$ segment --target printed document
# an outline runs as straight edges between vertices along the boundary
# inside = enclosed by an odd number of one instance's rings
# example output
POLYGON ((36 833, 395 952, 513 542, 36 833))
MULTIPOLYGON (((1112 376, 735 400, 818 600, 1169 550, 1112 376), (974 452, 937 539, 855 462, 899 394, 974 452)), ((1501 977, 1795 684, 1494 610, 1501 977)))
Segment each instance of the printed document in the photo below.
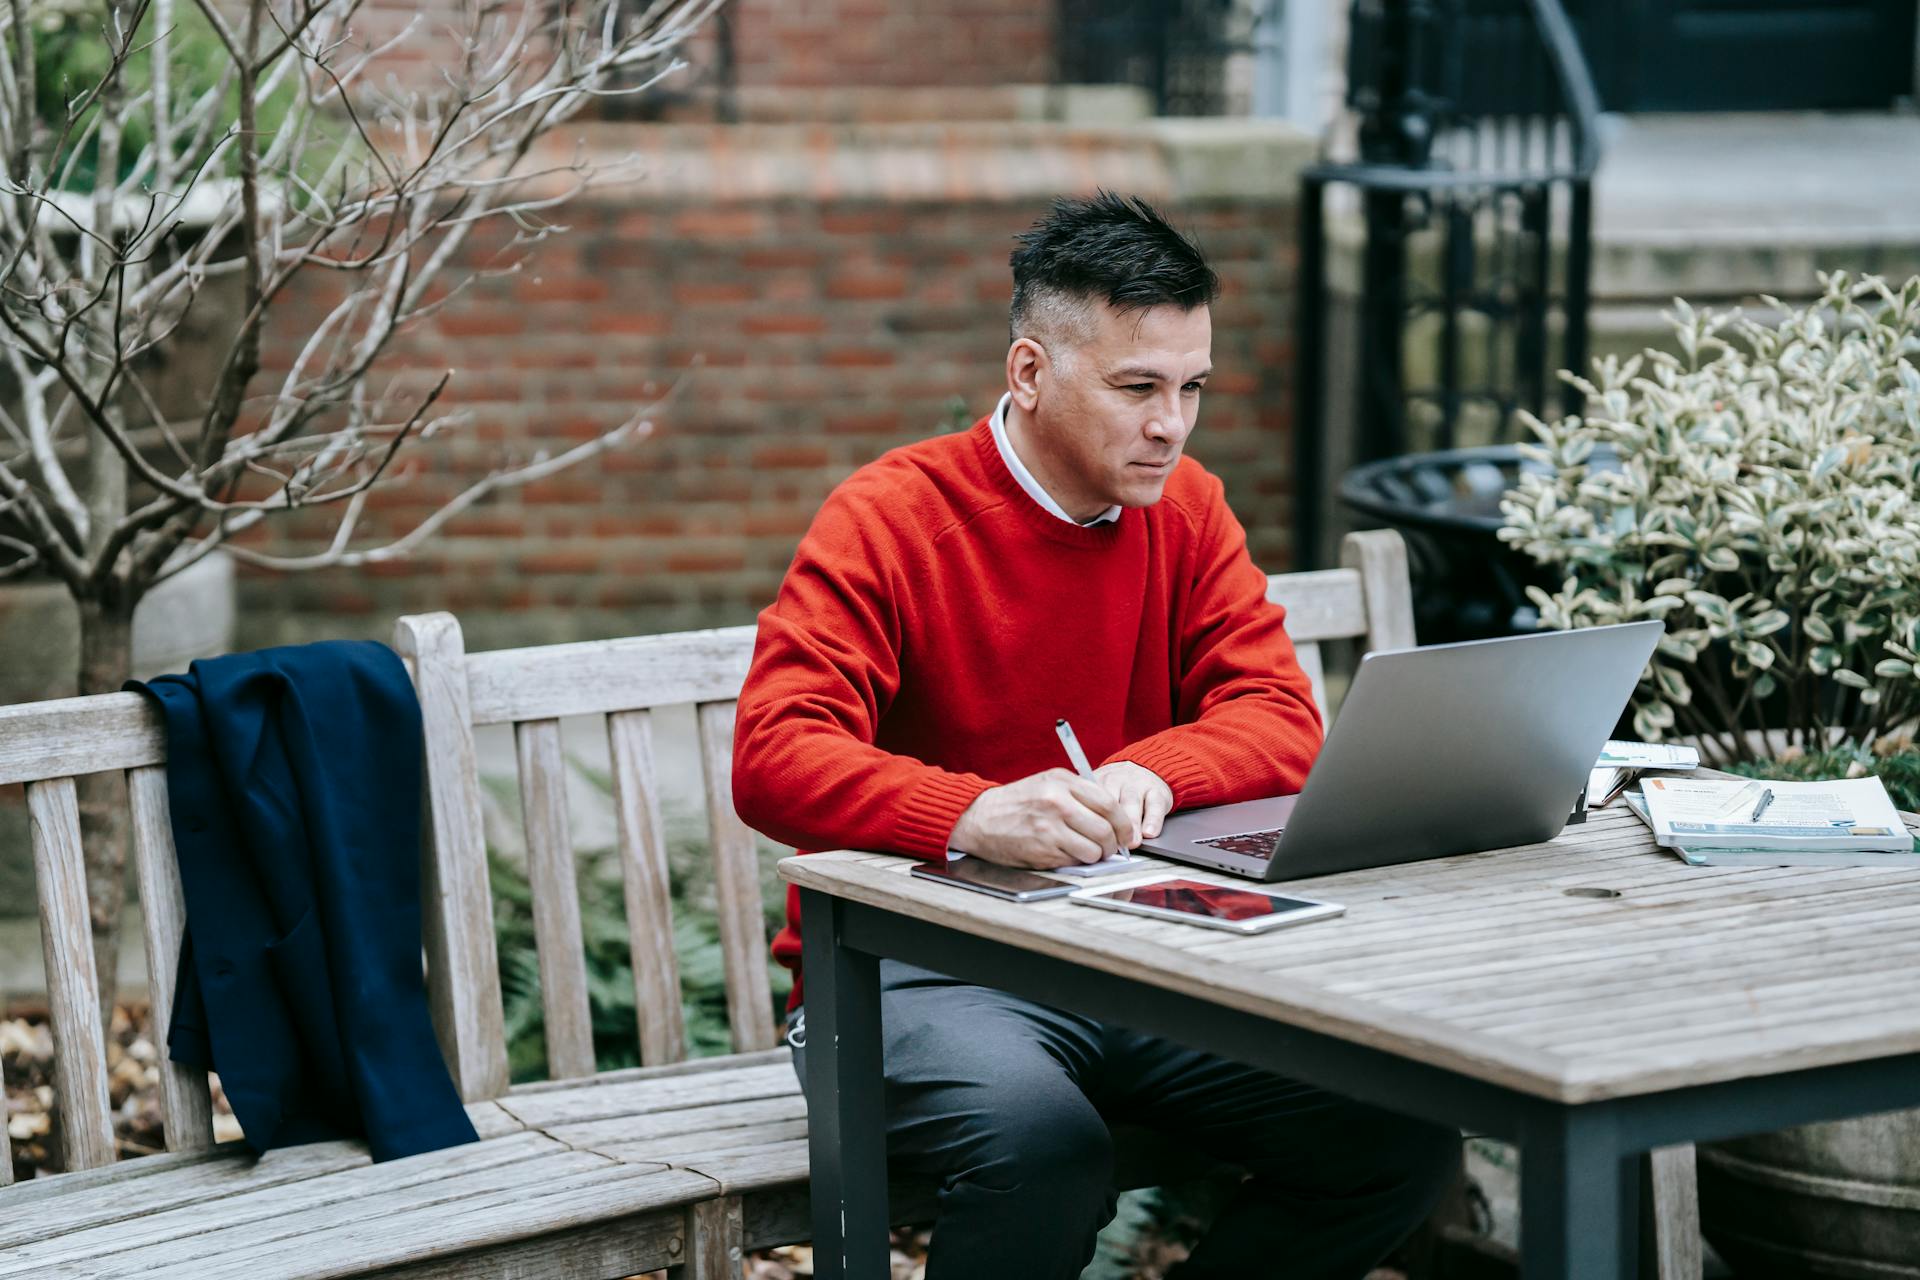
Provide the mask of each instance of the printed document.
POLYGON ((1913 839, 1901 821, 1879 777, 1801 782, 1770 780, 1741 781, 1663 777, 1647 778, 1642 785, 1648 820, 1660 845, 1699 849, 1801 849, 1818 848, 1904 852, 1913 849, 1913 839))

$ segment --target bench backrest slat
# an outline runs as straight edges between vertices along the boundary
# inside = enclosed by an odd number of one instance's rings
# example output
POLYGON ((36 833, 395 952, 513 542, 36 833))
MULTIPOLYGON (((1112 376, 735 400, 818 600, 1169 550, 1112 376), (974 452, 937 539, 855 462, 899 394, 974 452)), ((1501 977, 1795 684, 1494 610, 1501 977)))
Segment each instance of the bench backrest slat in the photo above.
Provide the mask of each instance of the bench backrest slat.
POLYGON ((426 744, 423 801, 422 899, 429 1005, 441 1049, 463 1101, 474 1102, 501 1096, 509 1086, 503 1012, 483 828, 482 805, 464 641, 456 620, 447 613, 402 617, 396 622, 394 647, 410 665, 421 710, 426 744))
POLYGON ((473 725, 484 725, 734 699, 742 688, 752 649, 754 627, 727 628, 477 653, 466 657, 473 725))
POLYGON ((1411 607, 1411 589, 1404 541, 1397 532, 1377 530, 1349 533, 1343 541, 1342 568, 1269 576, 1267 599, 1287 609, 1286 629, 1303 671, 1308 677, 1324 724, 1331 724, 1331 711, 1325 685, 1320 641, 1360 637, 1365 651, 1408 648, 1416 644, 1411 607))
POLYGON ((84 774, 164 762, 166 751, 164 723, 140 693, 118 693, 0 706, 0 785, 84 774))
POLYGON ((610 713, 606 718, 614 797, 617 851, 621 865, 642 1061, 650 1065, 684 1061, 688 1046, 670 901, 670 882, 652 734, 651 711, 642 709, 610 713))
POLYGON ((549 1077, 555 1079, 591 1076, 595 1066, 583 944, 578 879, 567 814, 565 765, 557 719, 516 722, 514 727, 542 999, 549 1077))
MULTIPOLYGON (((163 1043, 171 1023, 178 966, 163 959, 178 956, 184 929, 184 896, 172 835, 165 765, 146 765, 126 771, 132 822, 132 849, 140 898, 147 956, 163 958, 149 967, 149 994, 153 1035, 163 1043)), ((214 1144, 208 1077, 203 1070, 180 1065, 164 1054, 159 1065, 160 1100, 166 1148, 171 1151, 204 1149, 214 1144)))
POLYGON ((763 909, 755 837, 735 812, 731 787, 732 749, 736 703, 715 701, 698 704, 697 718, 716 883, 718 922, 725 964, 725 983, 734 1050, 743 1052, 772 1048, 775 1043, 767 969, 763 909))
POLYGON ((105 1055, 92 942, 76 788, 71 776, 28 781, 26 789, 52 1029, 55 1040, 55 1090, 59 1101, 62 1155, 68 1172, 111 1165, 116 1149, 110 1117, 105 1055))

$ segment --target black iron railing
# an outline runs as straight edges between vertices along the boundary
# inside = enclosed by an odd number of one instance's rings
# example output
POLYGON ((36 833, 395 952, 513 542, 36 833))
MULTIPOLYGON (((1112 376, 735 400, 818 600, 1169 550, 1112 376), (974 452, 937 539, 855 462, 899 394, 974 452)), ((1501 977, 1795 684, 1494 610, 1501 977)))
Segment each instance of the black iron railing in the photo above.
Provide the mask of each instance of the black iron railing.
POLYGON ((1516 409, 1546 412, 1551 368, 1585 366, 1591 258, 1591 178, 1598 159, 1598 102, 1574 33, 1558 0, 1356 0, 1351 10, 1348 105, 1357 123, 1358 159, 1310 167, 1301 183, 1295 512, 1296 566, 1315 567, 1326 544, 1330 458, 1353 466, 1409 452, 1517 438, 1516 409), (1357 296, 1336 308, 1330 275, 1329 218, 1343 218, 1361 234, 1357 296), (1330 379, 1329 354, 1343 357, 1330 379), (1351 340, 1342 331, 1351 309, 1351 340))

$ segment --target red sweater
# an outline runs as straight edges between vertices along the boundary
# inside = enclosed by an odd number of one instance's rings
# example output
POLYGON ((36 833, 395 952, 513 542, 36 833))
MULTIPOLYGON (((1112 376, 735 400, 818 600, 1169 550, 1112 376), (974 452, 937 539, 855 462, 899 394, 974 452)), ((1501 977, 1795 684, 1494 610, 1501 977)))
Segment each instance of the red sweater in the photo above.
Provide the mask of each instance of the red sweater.
MULTIPOLYGON (((982 790, 1067 764, 1053 722, 1066 717, 1094 762, 1134 761, 1167 781, 1178 809, 1299 791, 1322 740, 1322 725, 1295 653, 1217 479, 1189 457, 1178 462, 1158 503, 1095 526, 1072 525, 1041 508, 1008 471, 985 418, 971 429, 896 449, 853 474, 829 496, 801 543, 773 604, 760 614, 754 655, 738 705, 732 777, 736 809, 748 825, 803 852, 850 847, 944 860, 951 828, 982 790)), ((791 1007, 801 1001, 798 892, 789 887, 786 926, 772 944, 774 957, 796 972, 791 1007)))

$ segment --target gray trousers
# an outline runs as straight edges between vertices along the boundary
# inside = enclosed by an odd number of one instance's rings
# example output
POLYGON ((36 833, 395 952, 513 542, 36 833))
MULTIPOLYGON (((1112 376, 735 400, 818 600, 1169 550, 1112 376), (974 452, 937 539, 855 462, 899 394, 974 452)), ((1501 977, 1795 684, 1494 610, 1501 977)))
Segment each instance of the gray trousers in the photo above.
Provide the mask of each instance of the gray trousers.
MULTIPOLYGON (((1423 1220, 1448 1183, 1458 1159, 1460 1134, 1152 1037, 890 960, 880 961, 888 1156, 892 1170, 937 1177, 940 1187, 927 1280, 1074 1280, 1092 1257, 1096 1235, 1114 1213, 1112 1122, 1133 1123, 1174 1133, 1203 1152, 1247 1169, 1251 1175, 1189 1260, 1169 1272, 1169 1280, 1265 1277, 1357 1280, 1423 1220)), ((787 1035, 804 1085, 804 1011, 787 1035)))

